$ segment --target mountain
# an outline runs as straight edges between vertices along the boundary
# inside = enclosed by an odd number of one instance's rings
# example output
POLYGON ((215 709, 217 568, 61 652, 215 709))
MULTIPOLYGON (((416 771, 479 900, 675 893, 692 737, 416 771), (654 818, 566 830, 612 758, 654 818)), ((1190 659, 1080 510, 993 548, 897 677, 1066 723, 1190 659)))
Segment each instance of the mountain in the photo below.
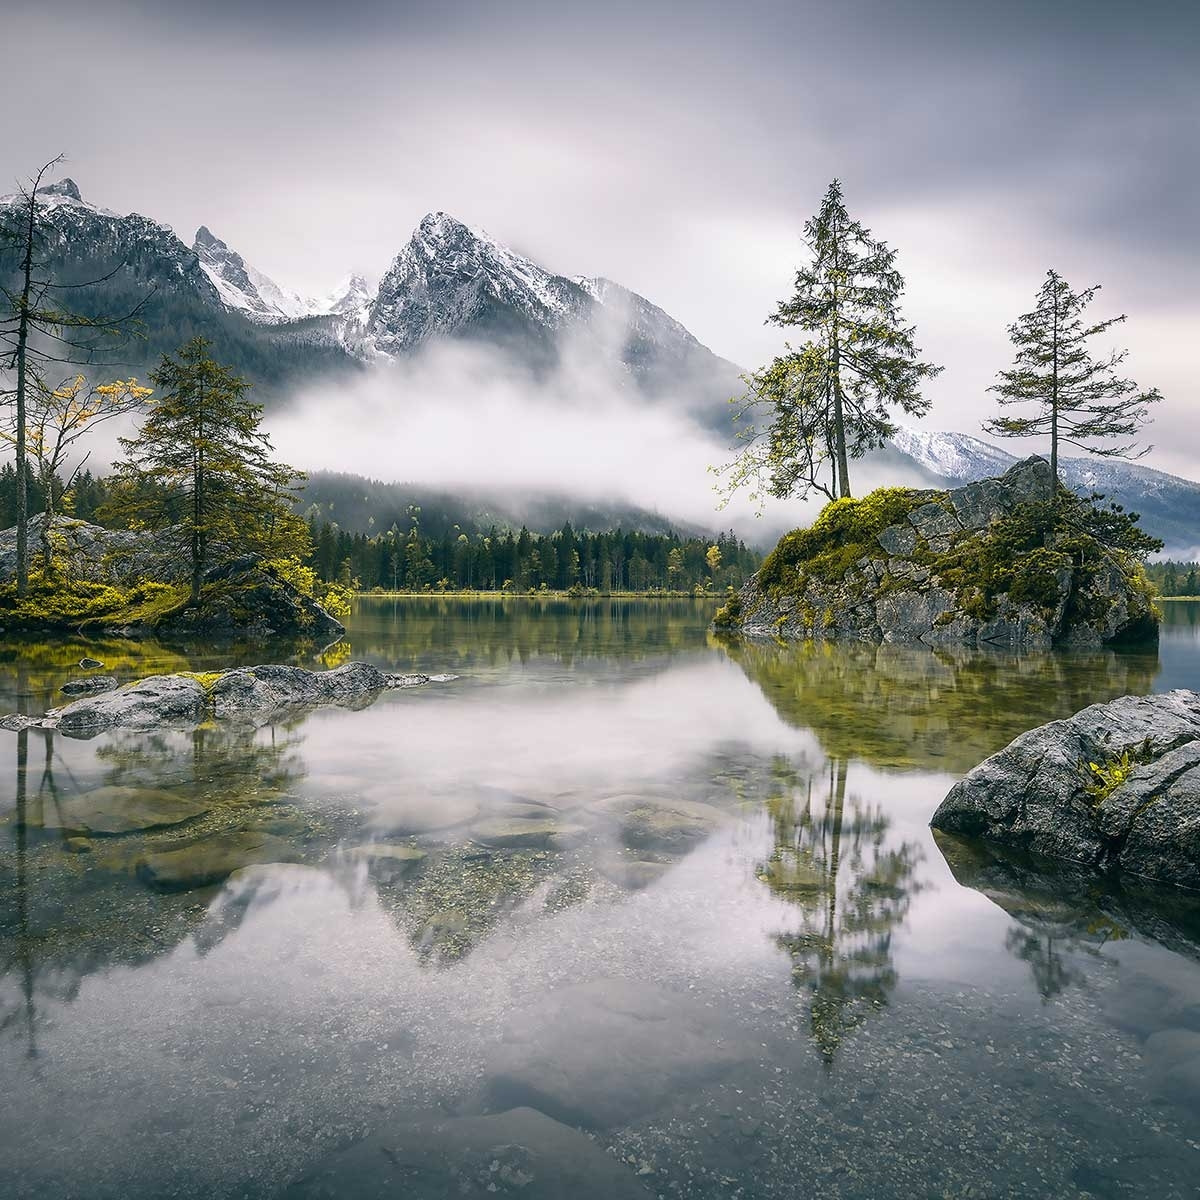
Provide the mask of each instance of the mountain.
MULTIPOLYGON (((335 315, 271 323, 247 316, 247 305, 279 303, 266 280, 210 234, 198 240, 206 258, 183 242, 170 227, 136 213, 123 216, 85 200, 74 180, 64 179, 38 190, 39 230, 38 273, 72 290, 49 293, 52 299, 84 317, 108 321, 137 311, 124 339, 114 341, 94 355, 97 365, 114 373, 147 375, 164 353, 172 353, 197 334, 215 342, 222 360, 268 390, 314 374, 359 366, 339 340, 335 315)), ((0 282, 11 287, 20 266, 16 243, 0 238, 0 282)), ((0 197, 0 231, 15 224, 20 214, 21 196, 0 197)))
POLYGON ((246 264, 241 256, 202 225, 196 234, 192 248, 202 269, 214 286, 223 304, 228 308, 244 312, 251 320, 286 321, 319 314, 324 311, 318 301, 285 291, 270 278, 246 264))
POLYGON ((500 347, 537 370, 552 368, 567 354, 585 354, 587 361, 620 366, 631 383, 648 399, 670 399, 708 425, 728 426, 728 398, 739 389, 740 368, 710 352, 679 323, 648 300, 604 278, 559 276, 443 212, 427 214, 384 276, 366 324, 365 343, 374 353, 402 357, 434 339, 449 338, 483 342, 500 347))
MULTIPOLYGON (((1083 496, 1096 492, 1140 515, 1142 528, 1163 540, 1167 556, 1188 559, 1195 557, 1200 547, 1200 483, 1120 459, 1067 458, 1060 460, 1060 476, 1066 485, 1083 496)), ((940 486, 954 486, 999 474, 1018 461, 1018 457, 970 435, 901 427, 892 439, 892 447, 929 476, 930 482, 940 486)))
MULTIPOLYGON (((66 179, 38 190, 44 270, 58 282, 80 285, 70 294, 73 308, 86 317, 108 318, 139 307, 137 339, 121 352, 122 363, 145 372, 189 337, 201 334, 216 342, 221 357, 268 393, 316 371, 356 370, 371 361, 406 357, 441 339, 481 342, 501 350, 518 365, 543 374, 569 359, 579 366, 611 369, 643 399, 668 405, 712 428, 728 428, 728 397, 740 390, 739 367, 714 355, 673 318, 643 297, 601 277, 558 275, 445 213, 427 214, 394 259, 376 290, 355 274, 323 298, 292 293, 258 269, 204 225, 188 247, 170 227, 134 213, 123 216, 85 201, 73 180, 66 179)), ((0 248, 0 278, 12 279, 18 266, 13 246, 0 248)), ((20 197, 0 198, 0 223, 17 216, 20 197)))

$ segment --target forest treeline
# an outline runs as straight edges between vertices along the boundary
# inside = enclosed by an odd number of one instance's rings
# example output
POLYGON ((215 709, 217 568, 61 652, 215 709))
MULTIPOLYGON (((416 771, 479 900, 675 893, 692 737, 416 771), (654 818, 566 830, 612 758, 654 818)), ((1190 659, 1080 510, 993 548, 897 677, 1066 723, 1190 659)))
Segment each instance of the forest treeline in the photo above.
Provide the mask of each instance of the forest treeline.
MULTIPOLYGON (((618 529, 605 532, 575 531, 569 521, 550 534, 491 527, 485 530, 448 523, 441 513, 410 507, 401 530, 395 522, 382 534, 351 533, 316 513, 307 513, 307 547, 300 538, 300 561, 315 570, 320 580, 354 588, 415 591, 456 590, 565 591, 577 588, 600 591, 701 590, 739 586, 757 568, 760 556, 729 532, 714 539, 618 529)), ((69 493, 70 516, 108 527, 123 527, 125 506, 114 506, 111 481, 85 470, 78 475, 69 493)), ((10 527, 16 519, 16 479, 12 463, 0 466, 0 528, 10 527)), ((39 486, 31 480, 29 511, 41 512, 45 501, 39 486)), ((298 507, 305 512, 303 491, 298 507)))

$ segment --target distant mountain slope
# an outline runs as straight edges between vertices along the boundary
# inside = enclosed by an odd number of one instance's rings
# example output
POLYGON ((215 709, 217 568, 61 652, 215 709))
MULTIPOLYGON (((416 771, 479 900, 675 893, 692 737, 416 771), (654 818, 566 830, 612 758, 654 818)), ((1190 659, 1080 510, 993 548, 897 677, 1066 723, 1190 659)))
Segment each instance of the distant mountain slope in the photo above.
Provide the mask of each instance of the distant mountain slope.
POLYGON ((551 533, 568 521, 579 531, 603 532, 620 527, 630 531, 658 534, 676 532, 686 536, 703 536, 712 532, 649 510, 618 502, 600 503, 559 493, 496 488, 446 490, 425 485, 382 482, 351 474, 316 471, 310 475, 297 508, 306 516, 314 512, 320 520, 330 520, 352 533, 379 534, 394 526, 403 533, 411 527, 412 508, 416 507, 423 535, 438 538, 457 532, 482 533, 494 526, 502 531, 526 526, 531 532, 551 533))
MULTIPOLYGON (((54 298, 87 318, 111 319, 137 309, 136 322, 129 322, 128 338, 94 357, 98 366, 145 375, 165 353, 171 353, 192 336, 202 335, 214 341, 221 359, 256 382, 272 387, 320 372, 358 366, 325 323, 335 318, 265 325, 226 303, 195 250, 185 245, 169 227, 135 213, 122 216, 84 200, 76 184, 67 178, 39 190, 40 270, 73 289, 54 298)), ((16 245, 0 240, 0 278, 11 284, 19 267, 16 245)), ((18 197, 0 197, 0 227, 13 223, 18 197)))
MULTIPOLYGON (((435 340, 466 339, 498 347, 518 364, 541 374, 576 353, 584 364, 616 371, 642 398, 669 406, 713 428, 728 428, 728 397, 740 389, 738 367, 712 354, 681 325, 643 297, 602 278, 559 276, 443 212, 426 215, 374 290, 357 275, 323 298, 301 296, 279 285, 203 225, 189 248, 169 227, 134 213, 123 216, 85 201, 74 181, 66 179, 38 190, 45 270, 58 282, 74 284, 108 278, 72 293, 72 305, 85 316, 112 317, 141 304, 137 336, 119 355, 121 364, 146 370, 197 333, 214 340, 218 356, 262 388, 284 396, 287 385, 312 374, 356 370, 372 360, 408 357, 435 340)), ((0 246, 0 278, 12 281, 19 264, 14 246, 0 246)), ((0 198, 0 225, 18 217, 19 197, 0 198)))
MULTIPOLYGON (((1060 460, 1060 475, 1067 486, 1081 494, 1102 493, 1107 499, 1141 515, 1141 527, 1165 541, 1167 555, 1191 558, 1200 546, 1200 484, 1132 462, 1114 459, 1068 458, 1060 460)), ((893 447, 931 476, 951 486, 997 475, 1016 462, 1018 457, 970 435, 901 427, 892 441, 893 447)))

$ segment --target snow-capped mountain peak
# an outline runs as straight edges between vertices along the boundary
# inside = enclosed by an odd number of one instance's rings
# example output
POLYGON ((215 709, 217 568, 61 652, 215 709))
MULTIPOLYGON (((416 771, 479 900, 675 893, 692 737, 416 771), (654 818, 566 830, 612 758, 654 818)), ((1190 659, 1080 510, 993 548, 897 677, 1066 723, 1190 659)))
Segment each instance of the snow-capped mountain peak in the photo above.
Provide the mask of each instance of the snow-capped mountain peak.
POLYGON ((273 322, 294 320, 328 311, 319 301, 285 290, 272 279, 254 268, 205 226, 201 226, 196 233, 193 248, 205 273, 212 282, 226 307, 240 311, 255 320, 273 322))
POLYGON ((555 329, 589 302, 577 283, 551 273, 524 256, 509 249, 481 230, 473 229, 445 212, 432 212, 422 219, 407 245, 398 254, 384 278, 370 315, 369 336, 376 349, 391 354, 404 352, 434 336, 458 334, 469 326, 497 326, 514 320, 545 329, 555 329))
MULTIPOLYGON (((53 212, 57 210, 74 210, 112 219, 119 219, 120 215, 108 209, 100 207, 84 200, 77 184, 70 177, 39 187, 36 192, 38 210, 42 213, 53 212)), ((17 192, 0 198, 0 207, 23 204, 26 198, 17 192)))

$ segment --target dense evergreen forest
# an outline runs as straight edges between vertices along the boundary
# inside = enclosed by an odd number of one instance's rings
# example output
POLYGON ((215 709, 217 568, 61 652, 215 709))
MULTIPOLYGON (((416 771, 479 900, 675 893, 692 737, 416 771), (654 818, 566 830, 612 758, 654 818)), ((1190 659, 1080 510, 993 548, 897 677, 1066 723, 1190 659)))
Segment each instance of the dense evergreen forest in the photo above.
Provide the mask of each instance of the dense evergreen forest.
MULTIPOLYGON (((513 591, 591 589, 602 591, 690 591, 739 586, 757 567, 760 557, 729 532, 712 538, 618 529, 600 533, 576 531, 569 521, 548 535, 492 525, 486 529, 449 523, 442 511, 412 508, 405 514, 403 530, 393 520, 386 531, 375 535, 351 532, 311 511, 306 515, 310 546, 305 559, 321 580, 360 588, 411 591, 462 589, 513 591)), ((72 516, 113 528, 123 523, 110 512, 111 489, 107 480, 84 470, 71 488, 72 516)), ((10 527, 15 519, 15 473, 10 462, 0 468, 0 527, 10 527)), ((37 489, 31 489, 30 512, 41 511, 43 499, 37 489)), ((303 512, 309 507, 302 492, 298 507, 303 512)))

